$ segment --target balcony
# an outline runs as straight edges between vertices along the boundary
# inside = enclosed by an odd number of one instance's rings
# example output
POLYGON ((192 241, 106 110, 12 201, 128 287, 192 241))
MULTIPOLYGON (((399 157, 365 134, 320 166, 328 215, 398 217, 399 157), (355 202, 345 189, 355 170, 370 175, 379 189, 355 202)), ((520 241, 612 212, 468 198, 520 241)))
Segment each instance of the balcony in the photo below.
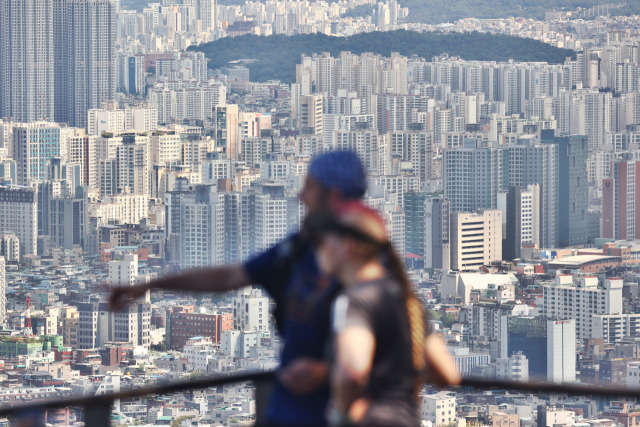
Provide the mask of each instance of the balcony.
MULTIPOLYGON (((114 401, 161 395, 203 389, 237 383, 252 382, 255 388, 256 409, 255 426, 267 425, 263 415, 270 389, 270 385, 274 372, 261 372, 238 373, 225 376, 209 377, 185 381, 180 381, 157 386, 137 388, 120 392, 88 397, 81 396, 57 400, 46 400, 18 406, 0 408, 0 419, 9 419, 11 425, 23 427, 45 427, 45 415, 48 411, 67 408, 80 409, 85 424, 94 427, 104 427, 111 426, 111 412, 114 401)), ((640 399, 640 389, 624 389, 617 387, 606 387, 583 384, 559 384, 536 382, 494 381, 472 378, 464 378, 459 388, 473 388, 483 390, 494 389, 515 391, 532 394, 564 394, 586 396, 599 396, 609 398, 629 398, 640 399)))

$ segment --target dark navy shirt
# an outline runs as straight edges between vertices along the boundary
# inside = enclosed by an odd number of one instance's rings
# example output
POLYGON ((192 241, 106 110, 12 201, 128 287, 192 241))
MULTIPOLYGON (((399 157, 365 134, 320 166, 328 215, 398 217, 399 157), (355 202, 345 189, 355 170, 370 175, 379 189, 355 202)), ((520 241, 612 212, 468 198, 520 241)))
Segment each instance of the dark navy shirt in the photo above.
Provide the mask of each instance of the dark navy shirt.
MULTIPOLYGON (((326 278, 321 278, 312 247, 308 244, 301 241, 299 235, 293 235, 277 245, 247 262, 244 267, 252 281, 263 286, 277 304, 276 319, 280 333, 284 341, 280 369, 284 368, 293 360, 301 357, 323 359, 325 354, 325 345, 330 334, 330 313, 332 300, 338 289, 337 283, 326 278)), ((324 414, 329 397, 328 384, 309 394, 297 395, 292 393, 276 380, 267 413, 268 422, 280 425, 303 426, 326 426, 324 414)))

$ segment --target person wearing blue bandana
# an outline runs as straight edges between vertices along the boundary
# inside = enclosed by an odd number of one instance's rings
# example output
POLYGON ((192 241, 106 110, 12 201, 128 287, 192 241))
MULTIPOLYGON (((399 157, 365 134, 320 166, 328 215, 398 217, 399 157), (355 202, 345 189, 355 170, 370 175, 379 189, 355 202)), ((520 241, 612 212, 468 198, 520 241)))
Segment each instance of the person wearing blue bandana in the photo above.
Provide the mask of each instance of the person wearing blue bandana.
MULTIPOLYGON (((113 309, 120 309, 129 302, 141 296, 150 289, 179 289, 187 291, 223 292, 254 284, 262 285, 276 303, 274 315, 279 332, 284 342, 280 364, 267 409, 266 418, 270 426, 327 426, 325 411, 329 397, 328 376, 329 368, 325 359, 325 345, 330 335, 330 313, 332 301, 337 293, 339 285, 319 272, 313 246, 299 233, 295 233, 266 251, 243 264, 194 270, 132 287, 117 287, 111 293, 110 304, 113 309)), ((307 209, 307 214, 329 209, 346 200, 360 199, 365 193, 367 186, 365 169, 355 153, 348 151, 333 151, 318 155, 312 161, 300 197, 307 209)))

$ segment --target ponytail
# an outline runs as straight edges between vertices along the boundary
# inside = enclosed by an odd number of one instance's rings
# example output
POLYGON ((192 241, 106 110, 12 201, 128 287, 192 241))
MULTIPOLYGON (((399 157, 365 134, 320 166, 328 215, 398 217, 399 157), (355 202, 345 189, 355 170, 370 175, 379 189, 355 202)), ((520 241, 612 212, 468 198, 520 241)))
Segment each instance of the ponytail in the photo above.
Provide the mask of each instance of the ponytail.
POLYGON ((400 285, 405 298, 406 307, 410 326, 411 340, 412 364, 418 375, 416 389, 420 386, 423 381, 426 366, 425 345, 426 318, 424 308, 412 289, 410 281, 403 264, 389 242, 384 249, 386 267, 393 278, 395 278, 400 285))

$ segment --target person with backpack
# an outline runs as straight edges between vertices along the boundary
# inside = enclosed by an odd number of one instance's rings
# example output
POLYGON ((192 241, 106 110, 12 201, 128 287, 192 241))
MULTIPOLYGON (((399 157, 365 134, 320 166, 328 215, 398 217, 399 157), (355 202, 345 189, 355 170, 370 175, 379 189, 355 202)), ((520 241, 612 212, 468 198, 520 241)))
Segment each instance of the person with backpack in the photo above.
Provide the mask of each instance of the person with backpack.
POLYGON ((388 238, 384 222, 378 213, 358 202, 352 201, 335 207, 332 211, 311 213, 305 224, 306 231, 315 243, 319 269, 335 278, 344 286, 334 303, 332 316, 333 350, 330 354, 332 365, 330 377, 331 388, 330 423, 335 426, 379 426, 410 427, 419 425, 417 394, 426 380, 441 385, 458 385, 462 379, 442 339, 431 333, 424 308, 414 293, 401 261, 394 251, 388 238))
MULTIPOLYGON (((280 363, 267 409, 266 418, 270 426, 326 426, 325 409, 329 398, 328 377, 328 365, 324 359, 325 344, 330 332, 330 307, 339 287, 336 281, 329 280, 318 271, 313 245, 299 233, 295 233, 280 243, 242 264, 199 269, 185 272, 140 285, 114 288, 110 297, 110 304, 113 309, 120 309, 129 302, 144 295, 149 289, 165 289, 204 292, 224 292, 255 284, 262 286, 276 303, 275 321, 284 343, 280 363)), ((330 208, 334 205, 347 200, 357 200, 363 196, 367 186, 365 169, 355 153, 348 151, 334 151, 319 155, 312 160, 300 197, 309 214, 330 208)))

